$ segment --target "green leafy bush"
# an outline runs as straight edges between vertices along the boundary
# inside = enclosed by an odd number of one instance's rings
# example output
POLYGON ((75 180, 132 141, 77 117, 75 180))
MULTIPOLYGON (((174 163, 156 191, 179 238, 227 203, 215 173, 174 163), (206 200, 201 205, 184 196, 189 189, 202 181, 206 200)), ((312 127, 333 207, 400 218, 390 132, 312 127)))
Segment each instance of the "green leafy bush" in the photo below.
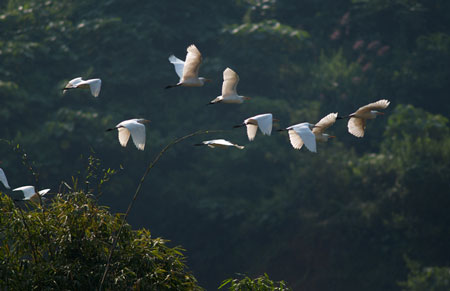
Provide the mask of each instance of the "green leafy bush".
MULTIPOLYGON (((8 196, 1 194, 0 199, 0 288, 6 290, 42 290, 46 289, 69 290, 94 290, 98 288, 107 262, 108 255, 113 239, 121 224, 121 215, 111 215, 105 207, 99 207, 94 199, 80 191, 72 191, 66 194, 59 194, 45 207, 32 204, 18 205, 8 196)), ((201 290, 192 274, 187 271, 181 247, 170 248, 166 244, 166 240, 159 238, 153 238, 147 229, 132 230, 129 224, 123 229, 111 261, 110 270, 103 285, 105 289, 124 290, 129 288, 147 290, 201 290)))
POLYGON ((450 267, 421 267, 420 264, 409 259, 406 259, 406 262, 410 270, 407 281, 398 284, 403 287, 405 291, 443 291, 450 290, 450 267))
POLYGON ((254 279, 252 279, 246 276, 242 279, 235 279, 229 278, 231 279, 224 280, 221 286, 219 286, 219 290, 225 287, 228 287, 228 290, 235 291, 288 291, 293 289, 288 287, 284 281, 276 282, 272 281, 267 274, 262 275, 264 276, 260 276, 254 279))

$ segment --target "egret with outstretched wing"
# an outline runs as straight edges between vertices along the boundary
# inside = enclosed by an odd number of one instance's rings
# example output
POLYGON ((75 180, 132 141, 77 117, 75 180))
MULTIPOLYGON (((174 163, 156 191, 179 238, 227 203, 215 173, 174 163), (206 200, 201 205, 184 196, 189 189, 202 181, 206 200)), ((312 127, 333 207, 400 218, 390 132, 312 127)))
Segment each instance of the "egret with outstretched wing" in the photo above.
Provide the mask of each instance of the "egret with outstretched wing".
POLYGON ((125 148, 131 135, 133 141, 136 147, 140 150, 144 150, 145 146, 146 136, 145 127, 145 123, 149 123, 151 120, 141 119, 132 119, 123 121, 118 124, 113 128, 107 129, 107 131, 118 130, 118 135, 119 143, 125 148))
POLYGON ((172 55, 169 58, 169 62, 173 64, 176 72, 180 79, 176 85, 170 85, 166 86, 166 90, 167 89, 180 86, 195 87, 199 87, 203 86, 205 82, 209 82, 210 80, 202 77, 198 77, 200 64, 202 63, 202 56, 200 52, 195 45, 191 44, 187 49, 187 53, 185 61, 183 61, 172 55))
POLYGON ((305 123, 296 124, 286 128, 287 129, 280 129, 277 131, 288 131, 290 142, 294 149, 301 149, 305 145, 308 150, 312 152, 317 152, 316 145, 316 139, 314 134, 311 129, 314 128, 314 124, 311 124, 307 122, 303 122, 305 123))
POLYGON ((359 108, 358 110, 351 114, 347 116, 341 117, 336 117, 339 119, 349 118, 348 125, 348 132, 357 137, 363 137, 365 132, 366 124, 366 120, 371 119, 375 119, 379 115, 385 114, 376 110, 384 109, 388 107, 391 102, 385 99, 382 99, 359 108))
POLYGON ((82 80, 82 78, 81 77, 77 77, 68 82, 68 83, 63 89, 63 94, 68 90, 80 88, 85 89, 90 89, 91 93, 94 97, 98 97, 101 87, 101 81, 100 79, 96 79, 82 80))
POLYGON ((237 73, 230 68, 226 68, 223 73, 222 95, 218 96, 208 104, 227 103, 235 103, 239 104, 244 102, 244 100, 249 100, 251 97, 242 96, 238 95, 237 90, 237 86, 239 82, 239 77, 237 73))
POLYGON ((241 126, 246 126, 247 130, 247 134, 249 141, 253 141, 256 135, 258 127, 262 133, 262 134, 271 136, 273 121, 275 121, 271 113, 265 113, 267 114, 262 114, 258 115, 245 119, 243 123, 239 125, 234 126, 234 128, 243 127, 241 126))
POLYGON ((203 142, 199 144, 195 144, 195 146, 207 146, 211 148, 220 148, 235 147, 239 149, 244 149, 244 146, 241 146, 237 144, 235 144, 223 139, 215 139, 213 140, 203 141, 203 142))

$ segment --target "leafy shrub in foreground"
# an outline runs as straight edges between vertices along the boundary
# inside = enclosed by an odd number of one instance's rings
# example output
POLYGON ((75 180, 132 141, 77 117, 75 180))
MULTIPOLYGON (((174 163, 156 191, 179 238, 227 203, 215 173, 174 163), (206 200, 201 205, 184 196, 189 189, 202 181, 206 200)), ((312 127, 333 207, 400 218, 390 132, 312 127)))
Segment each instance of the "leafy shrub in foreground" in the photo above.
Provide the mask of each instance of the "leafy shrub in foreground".
MULTIPOLYGON (((121 224, 121 215, 111 215, 105 207, 99 207, 89 194, 74 191, 67 194, 58 194, 45 208, 35 204, 17 205, 8 196, 0 194, 0 289, 11 290, 54 289, 63 290, 93 290, 98 288, 107 262, 108 255, 113 239, 121 224)), ((152 238, 148 229, 132 230, 130 225, 125 225, 112 257, 109 271, 104 283, 104 289, 122 290, 131 288, 145 290, 203 290, 198 286, 195 277, 187 271, 184 262, 184 257, 179 247, 171 248, 166 245, 166 240, 159 238, 152 238)))
POLYGON ((267 274, 262 275, 264 276, 260 276, 254 279, 252 279, 246 276, 242 280, 236 279, 231 278, 223 281, 223 282, 219 288, 220 290, 224 287, 228 287, 228 290, 233 291, 288 291, 293 290, 288 287, 284 281, 276 282, 272 281, 267 274))

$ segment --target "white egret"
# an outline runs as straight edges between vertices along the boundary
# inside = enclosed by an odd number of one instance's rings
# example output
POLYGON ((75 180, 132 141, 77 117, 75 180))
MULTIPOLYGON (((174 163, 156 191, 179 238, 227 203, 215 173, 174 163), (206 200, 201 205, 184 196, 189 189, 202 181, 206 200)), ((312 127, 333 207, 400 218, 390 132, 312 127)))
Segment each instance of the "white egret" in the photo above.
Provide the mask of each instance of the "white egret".
POLYGON ((284 129, 280 129, 277 131, 288 131, 290 142, 294 149, 302 149, 303 144, 312 152, 317 152, 316 145, 316 138, 314 133, 310 130, 314 128, 314 124, 306 122, 294 125, 293 125, 284 129))
POLYGON ((375 119, 377 115, 381 115, 385 113, 377 111, 377 109, 384 109, 388 107, 391 102, 385 99, 382 99, 359 108, 358 110, 351 114, 347 116, 341 117, 336 118, 339 119, 349 118, 348 125, 348 132, 357 137, 363 137, 365 132, 366 124, 366 119, 375 119))
POLYGON ((202 62, 202 57, 200 52, 195 45, 191 44, 187 49, 187 53, 185 62, 172 55, 169 58, 170 63, 174 65, 176 72, 180 79, 176 85, 169 85, 165 87, 167 89, 179 86, 195 87, 199 87, 203 86, 205 82, 209 82, 210 80, 202 77, 198 77, 199 69, 200 65, 202 62))
POLYGON ((335 123, 338 113, 331 113, 326 116, 322 118, 319 122, 315 124, 312 130, 316 138, 316 141, 323 142, 327 142, 329 138, 335 138, 335 136, 332 136, 328 134, 324 133, 325 130, 335 123))
POLYGON ((226 68, 223 73, 223 78, 224 80, 222 86, 222 95, 215 98, 208 104, 225 103, 235 103, 240 104, 244 102, 244 100, 249 100, 251 97, 239 96, 236 89, 239 81, 239 75, 230 68, 226 68))
POLYGON ((205 146, 205 145, 211 148, 218 148, 235 147, 239 149, 244 149, 244 146, 241 146, 237 144, 235 144, 223 139, 215 139, 213 140, 204 141, 200 144, 195 144, 195 146, 205 146))
POLYGON ((247 134, 249 141, 253 141, 256 135, 258 126, 263 135, 271 135, 272 128, 273 122, 278 120, 274 119, 271 113, 265 113, 267 114, 262 114, 258 115, 245 119, 243 123, 240 125, 233 126, 236 128, 246 126, 247 130, 247 134))
POLYGON ((25 201, 29 200, 35 203, 39 203, 40 199, 38 196, 38 194, 41 198, 50 191, 50 189, 46 189, 36 192, 34 186, 24 186, 17 188, 13 189, 13 191, 22 191, 24 195, 24 198, 19 200, 20 201, 25 201))
POLYGON ((98 97, 101 87, 101 81, 100 79, 96 79, 82 80, 82 78, 81 77, 77 77, 68 82, 68 83, 63 89, 63 95, 67 90, 80 88, 85 89, 90 89, 91 93, 94 97, 98 97))
POLYGON ((150 122, 150 120, 142 119, 132 119, 123 121, 118 124, 113 128, 107 129, 107 131, 118 130, 118 138, 121 146, 126 147, 131 134, 132 139, 136 147, 140 150, 144 150, 145 144, 146 139, 145 124, 150 122))
POLYGON ((0 168, 0 180, 5 187, 5 188, 10 189, 10 187, 7 180, 6 176, 3 170, 3 169, 0 168))

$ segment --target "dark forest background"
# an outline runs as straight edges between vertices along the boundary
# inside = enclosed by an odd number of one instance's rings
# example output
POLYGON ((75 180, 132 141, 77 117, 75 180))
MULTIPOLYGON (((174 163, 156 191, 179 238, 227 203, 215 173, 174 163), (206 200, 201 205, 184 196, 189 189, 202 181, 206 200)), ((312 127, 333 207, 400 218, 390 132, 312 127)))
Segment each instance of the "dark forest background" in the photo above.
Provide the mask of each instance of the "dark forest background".
POLYGON ((90 155, 101 162, 94 165, 97 174, 84 186, 97 195, 96 183, 109 168, 117 172, 102 188, 99 204, 109 206, 112 213, 124 212, 147 165, 160 150, 173 139, 201 129, 223 129, 227 132, 196 137, 179 144, 165 154, 149 176, 128 221, 136 229, 142 227, 186 249, 187 265, 202 287, 215 290, 222 280, 238 273, 257 275, 267 272, 274 280, 284 280, 296 290, 448 290, 450 259, 450 101, 450 2, 446 0, 280 0, 188 1, 98 0, 68 1, 11 0, 0 3, 0 138, 11 142, 0 142, 0 161, 12 187, 35 184, 35 180, 11 146, 19 143, 39 174, 39 188, 50 188, 56 193, 62 180, 69 184, 86 176, 90 155), (384 115, 368 123, 365 138, 359 139, 347 133, 346 121, 338 121, 328 132, 338 137, 318 146, 318 154, 291 148, 286 134, 274 133, 269 137, 258 134, 254 142, 248 142, 244 129, 230 129, 252 115, 270 112, 280 121, 275 129, 306 121, 315 122, 332 111, 345 116, 361 106, 380 99, 392 101, 384 115), (204 55, 200 75, 214 80, 201 88, 162 88, 179 80, 167 58, 172 54, 184 59, 189 44, 195 44, 204 55), (118 144, 117 134, 104 131, 123 120, 140 117, 153 120, 147 127, 147 145, 143 153, 130 144, 124 149, 118 144), (220 94, 223 69, 231 67, 240 77, 238 92, 253 99, 241 105, 204 105, 220 94), (93 98, 88 91, 74 90, 62 95, 61 89, 69 80, 78 76, 103 79, 99 98, 93 98), (246 146, 245 150, 224 150, 192 147, 194 143, 213 138, 224 138, 246 146))

